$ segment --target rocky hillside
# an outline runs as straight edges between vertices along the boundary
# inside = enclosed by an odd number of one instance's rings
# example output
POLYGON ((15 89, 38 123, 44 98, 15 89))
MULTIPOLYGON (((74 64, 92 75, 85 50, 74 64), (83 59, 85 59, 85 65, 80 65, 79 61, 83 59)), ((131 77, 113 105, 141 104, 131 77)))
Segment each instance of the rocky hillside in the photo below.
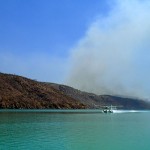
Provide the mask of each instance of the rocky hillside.
POLYGON ((120 109, 150 109, 150 103, 142 100, 128 98, 124 98, 115 96, 105 95, 96 95, 91 93, 83 92, 81 91, 68 86, 51 83, 47 83, 39 82, 19 76, 0 73, 0 108, 19 109, 45 109, 43 108, 49 109, 47 108, 54 109, 77 109, 96 108, 100 108, 105 105, 114 105, 121 106, 120 109))

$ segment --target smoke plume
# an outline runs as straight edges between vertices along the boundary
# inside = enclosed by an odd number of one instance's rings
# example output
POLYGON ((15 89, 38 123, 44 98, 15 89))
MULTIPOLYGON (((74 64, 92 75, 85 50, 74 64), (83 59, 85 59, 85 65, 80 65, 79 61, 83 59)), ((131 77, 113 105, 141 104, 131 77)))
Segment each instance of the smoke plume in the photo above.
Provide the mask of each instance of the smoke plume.
POLYGON ((68 84, 77 88, 84 91, 93 92, 97 94, 104 94, 117 95, 137 97, 146 98, 150 98, 150 86, 149 82, 150 72, 149 68, 150 64, 150 1, 146 0, 117 0, 111 3, 111 9, 107 16, 103 16, 99 15, 96 19, 89 27, 86 32, 84 37, 78 41, 78 42, 72 50, 70 61, 71 61, 71 67, 67 83, 68 84))

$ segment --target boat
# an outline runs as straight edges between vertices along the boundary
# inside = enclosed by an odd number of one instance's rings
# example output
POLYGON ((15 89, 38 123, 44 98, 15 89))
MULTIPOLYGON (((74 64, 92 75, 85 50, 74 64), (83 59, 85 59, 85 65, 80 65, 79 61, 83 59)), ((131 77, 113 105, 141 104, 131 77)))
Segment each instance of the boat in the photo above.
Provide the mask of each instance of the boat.
POLYGON ((101 111, 104 113, 113 113, 114 111, 115 109, 116 111, 116 106, 111 106, 113 105, 109 106, 102 106, 105 108, 101 111))

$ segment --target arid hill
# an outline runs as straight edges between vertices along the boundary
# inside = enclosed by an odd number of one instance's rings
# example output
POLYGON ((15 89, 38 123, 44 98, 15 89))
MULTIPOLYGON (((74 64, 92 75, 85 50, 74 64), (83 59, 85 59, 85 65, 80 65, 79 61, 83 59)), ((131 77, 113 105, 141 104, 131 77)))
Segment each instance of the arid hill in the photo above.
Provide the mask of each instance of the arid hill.
POLYGON ((68 86, 51 83, 47 83, 39 82, 23 77, 15 75, 7 74, 0 73, 0 108, 17 109, 71 109, 77 109, 96 108, 100 108, 101 106, 108 105, 112 105, 123 106, 119 108, 122 109, 150 109, 150 103, 146 101, 135 99, 119 97, 115 96, 105 95, 98 95, 81 91, 68 86))
POLYGON ((78 109, 85 108, 88 107, 77 100, 76 100, 64 94, 60 91, 55 89, 51 86, 32 80, 19 76, 0 73, 0 108, 23 109, 42 109, 46 108, 57 109, 78 109))
POLYGON ((114 105, 118 106, 118 109, 129 109, 133 110, 133 109, 137 110, 150 109, 150 102, 138 99, 130 98, 121 97, 117 96, 107 95, 98 95, 91 93, 84 92, 73 88, 68 86, 62 85, 51 83, 46 83, 58 90, 62 92, 63 94, 68 95, 68 96, 78 100, 79 101, 84 104, 91 108, 101 108, 102 106, 109 105, 114 105))

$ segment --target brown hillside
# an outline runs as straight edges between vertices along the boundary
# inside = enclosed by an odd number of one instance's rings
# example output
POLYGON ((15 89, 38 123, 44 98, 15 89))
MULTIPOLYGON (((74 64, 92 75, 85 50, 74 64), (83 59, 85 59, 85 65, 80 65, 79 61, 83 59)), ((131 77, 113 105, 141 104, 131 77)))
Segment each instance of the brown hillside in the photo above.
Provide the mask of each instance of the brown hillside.
POLYGON ((89 108, 93 109, 97 108, 101 108, 106 105, 110 105, 123 106, 119 109, 150 109, 150 102, 142 100, 130 98, 106 95, 98 95, 81 91, 68 86, 56 84, 54 83, 45 83, 39 82, 19 76, 0 73, 0 108, 19 109, 46 109, 50 108, 51 109, 80 109, 89 108))
POLYGON ((91 108, 101 108, 102 106, 109 105, 114 105, 119 106, 118 109, 128 109, 133 110, 133 109, 137 110, 150 109, 150 102, 148 101, 143 100, 139 99, 123 97, 107 95, 98 95, 91 93, 83 92, 81 91, 68 86, 62 85, 51 83, 49 83, 49 85, 60 91, 66 95, 75 99, 76 99, 82 103, 89 106, 91 108))
POLYGON ((0 73, 0 108, 6 108, 25 109, 36 109, 36 108, 40 109, 44 108, 61 109, 65 108, 67 109, 86 108, 86 105, 85 105, 78 101, 64 94, 60 91, 48 85, 32 80, 20 76, 4 74, 0 73))

